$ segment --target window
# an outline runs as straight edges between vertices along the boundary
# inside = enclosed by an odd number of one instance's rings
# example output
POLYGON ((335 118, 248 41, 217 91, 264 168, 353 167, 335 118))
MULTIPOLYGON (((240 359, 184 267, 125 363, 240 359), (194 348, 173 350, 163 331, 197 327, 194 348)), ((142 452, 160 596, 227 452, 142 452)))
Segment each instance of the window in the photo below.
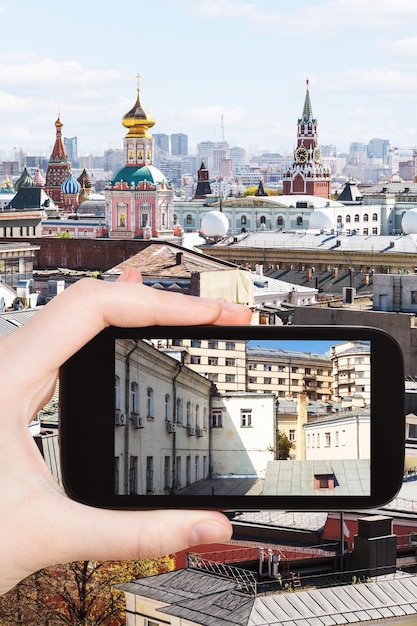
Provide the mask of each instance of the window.
POLYGON ((176 339, 173 339, 172 344, 174 346, 182 346, 183 344, 183 340, 178 338, 174 338, 176 339))
POLYGON ((372 229, 372 235, 377 235, 378 233, 378 229, 379 228, 375 227, 373 228, 372 229))
POLYGON ((208 340, 208 348, 211 349, 218 349, 218 340, 208 340))
POLYGON ((369 216, 366 212, 363 216, 363 220, 364 222, 368 222, 369 220, 369 216))
POLYGON ((250 384, 256 384, 257 382, 257 377, 249 377, 248 381, 249 381, 250 384))
POLYGON ((354 222, 359 222, 359 214, 355 214, 354 217, 354 222))
POLYGON ((168 421, 171 419, 171 399, 169 394, 166 394, 165 397, 165 420, 168 421))
POLYGON ((137 489, 138 467, 138 456, 130 456, 129 473, 129 494, 137 494, 137 489))
POLYGON ((153 457, 151 456, 147 456, 146 459, 146 492, 148 493, 152 493, 153 491, 153 457))
POLYGON ((201 340, 197 339, 191 339, 191 347, 197 348, 201 348, 201 340))
POLYGON ((148 223, 148 213, 143 213, 142 215, 141 226, 144 227, 142 228, 147 227, 148 223))
POLYGON ((364 235, 368 236, 369 234, 369 230, 368 228, 364 228, 363 231, 363 235, 364 235))
POLYGON ((303 223, 303 217, 301 216, 297 216, 296 221, 297 226, 301 226, 303 223))
POLYGON ((372 221, 378 221, 378 215, 377 213, 373 213, 372 216, 372 221))
POLYGON ((150 386, 147 389, 147 417, 152 418, 153 418, 154 409, 153 404, 153 390, 150 386))
POLYGON ((330 447, 331 443, 331 436, 330 432, 325 432, 325 447, 330 447))
POLYGON ((263 369, 265 371, 270 371, 272 370, 272 366, 269 364, 264 364, 263 369))
POLYGON ((218 380, 218 373, 210 372, 212 373, 208 373, 207 376, 208 379, 213 382, 217 382, 218 380))
POLYGON ((139 414, 139 388, 137 383, 135 382, 131 382, 131 408, 130 406, 131 413, 138 414, 139 414))
POLYGON ((350 215, 346 215, 346 223, 350 223, 351 221, 351 217, 350 215))
POLYGON ((212 413, 212 427, 215 428, 221 428, 222 426, 222 411, 220 410, 213 410, 212 413))
POLYGON ((257 368, 257 364, 255 363, 249 363, 248 368, 250 370, 255 370, 257 368))
POLYGON ((208 365, 213 366, 217 366, 218 364, 218 357, 209 356, 208 359, 208 365))
POLYGON ((271 380, 273 380, 269 377, 264 377, 264 384, 271 384, 271 380))
POLYGON ((298 367, 294 366, 292 366, 291 369, 291 373, 297 373, 298 371, 298 367))
POLYGON ((234 341, 226 341, 225 345, 225 349, 228 350, 234 350, 236 349, 236 345, 234 341))
POLYGON ((170 480, 171 476, 170 465, 170 457, 165 455, 164 460, 164 489, 166 490, 170 489, 170 480))
POLYGON ((176 486, 179 487, 180 487, 182 483, 181 482, 181 456, 177 456, 176 459, 176 473, 175 471, 176 479, 176 486))
POLYGON ((181 398, 177 398, 176 403, 176 422, 182 424, 183 420, 183 403, 181 398))
POLYGON ((335 483, 335 479, 333 474, 315 474, 314 477, 314 489, 334 489, 335 483))
POLYGON ((285 370, 285 366, 283 365, 278 365, 278 372, 284 372, 285 370))
POLYGON ((317 433, 317 448, 320 448, 320 433, 317 433))
POLYGON ((190 485, 191 481, 191 457, 189 454, 186 458, 186 485, 190 485))
POLYGON ((197 481, 199 480, 200 470, 200 459, 199 455, 196 455, 195 460, 195 480, 197 481))
POLYGON ((339 445, 339 431, 336 431, 335 434, 335 446, 338 447, 339 445))
POLYGON ((225 365, 229 367, 234 367, 235 365, 235 359, 233 358, 226 358, 225 361, 225 365))
POLYGON ((411 303, 413 304, 417 304, 417 291, 413 290, 411 290, 411 303))
POLYGON ((341 224, 342 222, 342 215, 338 215, 337 218, 337 224, 341 224))
POLYGON ((201 364, 201 358, 202 357, 193 355, 193 356, 190 357, 190 364, 201 364))
POLYGON ((252 425, 252 411, 249 409, 241 409, 241 427, 251 427, 252 425))
POLYGON ((413 439, 417 439, 417 424, 409 424, 408 429, 408 438, 413 439))
POLYGON ((284 378, 278 378, 278 384, 281 385, 285 385, 285 383, 286 379, 284 378))
POLYGON ((307 375, 311 375, 312 372, 310 367, 306 367, 305 370, 305 374, 307 375))
POLYGON ((289 432, 289 437, 288 437, 291 442, 295 442, 296 438, 296 433, 295 429, 290 429, 289 432))
POLYGON ((116 410, 120 410, 121 407, 120 402, 120 380, 119 376, 115 376, 115 408, 116 410))
POLYGON ((225 377, 225 382, 230 383, 234 383, 235 381, 235 374, 226 374, 225 377))
POLYGON ((277 217, 277 225, 278 227, 282 227, 284 224, 284 220, 283 215, 282 217, 281 215, 277 217))
POLYGON ((186 407, 186 422, 187 426, 190 426, 191 424, 191 405, 190 401, 188 401, 186 407))
POLYGON ((196 428, 199 428, 200 426, 200 408, 198 404, 196 405, 195 414, 195 424, 196 428))
POLYGON ((247 219, 246 215, 242 215, 241 218, 241 225, 246 225, 247 223, 247 219))
POLYGON ((207 407, 204 407, 203 410, 203 428, 207 428, 207 407))
POLYGON ((191 214, 187 214, 186 219, 186 224, 192 224, 192 216, 191 214))

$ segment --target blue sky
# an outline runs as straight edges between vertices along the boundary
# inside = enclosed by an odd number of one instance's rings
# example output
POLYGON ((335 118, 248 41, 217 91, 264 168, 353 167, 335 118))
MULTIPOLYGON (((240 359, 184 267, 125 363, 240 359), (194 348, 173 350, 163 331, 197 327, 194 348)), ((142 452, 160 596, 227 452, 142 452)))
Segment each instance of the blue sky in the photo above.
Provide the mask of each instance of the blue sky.
POLYGON ((259 347, 273 349, 277 349, 300 352, 310 352, 316 354, 325 354, 330 352, 331 347, 341 343, 346 343, 346 340, 340 340, 334 339, 330 341, 328 340, 318 340, 250 340, 247 345, 255 348, 259 347))
POLYGON ((43 148, 48 156, 55 134, 54 122, 60 112, 65 137, 77 136, 80 154, 97 153, 109 147, 121 147, 125 133, 120 119, 133 105, 136 94, 136 73, 141 73, 141 103, 157 120, 152 132, 186 132, 192 148, 202 140, 219 140, 223 137, 221 120, 223 115, 224 137, 231 146, 289 152, 295 144, 297 117, 301 114, 305 93, 305 82, 308 77, 313 111, 317 118, 320 144, 332 143, 344 151, 353 140, 366 143, 374 137, 385 138, 403 149, 417 145, 417 4, 416 0, 301 0, 294 2, 274 0, 155 0, 149 3, 127 0, 107 4, 97 0, 64 2, 23 0, 16 2, 0 0, 2 40, 0 55, 0 151, 23 147, 29 153, 43 148))

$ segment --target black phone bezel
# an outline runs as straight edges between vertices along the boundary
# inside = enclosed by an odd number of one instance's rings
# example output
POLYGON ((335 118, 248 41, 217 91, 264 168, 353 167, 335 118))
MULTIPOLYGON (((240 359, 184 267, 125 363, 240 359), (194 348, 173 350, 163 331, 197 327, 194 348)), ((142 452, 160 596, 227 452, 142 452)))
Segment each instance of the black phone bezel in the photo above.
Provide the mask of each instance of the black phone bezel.
POLYGON ((65 490, 71 498, 92 506, 119 509, 136 509, 189 508, 229 510, 363 510, 381 506, 394 498, 400 489, 404 471, 405 437, 405 398, 403 360, 400 345, 387 333, 377 328, 350 326, 252 326, 216 326, 121 328, 109 327, 96 336, 63 365, 60 372, 60 447, 62 479, 65 490), (345 496, 294 496, 216 496, 154 495, 115 495, 114 490, 114 410, 115 342, 117 338, 147 339, 184 338, 241 340, 246 339, 322 339, 371 341, 371 495, 345 496))

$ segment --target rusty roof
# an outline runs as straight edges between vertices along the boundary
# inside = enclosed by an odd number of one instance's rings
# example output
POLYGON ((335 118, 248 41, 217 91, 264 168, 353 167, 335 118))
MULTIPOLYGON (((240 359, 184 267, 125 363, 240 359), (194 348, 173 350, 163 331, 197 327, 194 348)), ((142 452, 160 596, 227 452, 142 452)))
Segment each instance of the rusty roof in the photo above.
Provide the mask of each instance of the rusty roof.
POLYGON ((168 244, 158 244, 151 244, 146 248, 107 271, 106 274, 110 275, 119 274, 127 267, 134 267, 138 269, 143 276, 166 277, 189 278, 194 271, 200 273, 204 272, 237 268, 238 266, 228 262, 215 259, 207 255, 176 246, 175 247, 168 244))

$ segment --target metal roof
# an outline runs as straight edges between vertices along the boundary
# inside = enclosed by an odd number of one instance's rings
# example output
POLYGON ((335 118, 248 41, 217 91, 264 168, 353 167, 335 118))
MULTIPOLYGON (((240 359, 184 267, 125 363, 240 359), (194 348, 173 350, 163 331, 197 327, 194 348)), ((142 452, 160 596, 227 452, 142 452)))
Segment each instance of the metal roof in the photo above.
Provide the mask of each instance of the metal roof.
POLYGON ((0 338, 5 336, 11 333, 31 319, 35 313, 40 309, 34 308, 32 309, 24 309, 20 311, 13 311, 0 314, 0 338))
POLYGON ((333 459, 331 460, 316 460, 268 461, 265 477, 263 495, 288 495, 295 494, 305 496, 328 495, 369 495, 370 489, 370 459, 333 459), (316 489, 314 477, 318 475, 334 475, 336 480, 333 489, 316 489))
POLYGON ((384 577, 379 577, 373 581, 286 593, 282 592, 253 596, 236 591, 233 579, 222 578, 206 572, 186 569, 137 580, 117 586, 120 590, 157 601, 167 605, 156 610, 162 614, 168 614, 204 626, 330 626, 338 624, 361 624, 375 620, 386 620, 390 618, 410 616, 417 614, 417 577, 400 572, 384 577))

